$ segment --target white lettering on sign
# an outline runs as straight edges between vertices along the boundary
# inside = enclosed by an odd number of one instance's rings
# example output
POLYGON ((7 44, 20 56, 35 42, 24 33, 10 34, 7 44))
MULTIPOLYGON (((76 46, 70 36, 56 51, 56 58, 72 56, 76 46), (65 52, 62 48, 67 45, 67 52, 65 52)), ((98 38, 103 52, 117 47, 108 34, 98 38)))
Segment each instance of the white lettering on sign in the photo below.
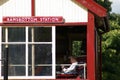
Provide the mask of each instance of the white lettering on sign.
POLYGON ((58 17, 60 16, 56 17, 3 17, 3 23, 63 23, 64 22, 63 17, 58 17))

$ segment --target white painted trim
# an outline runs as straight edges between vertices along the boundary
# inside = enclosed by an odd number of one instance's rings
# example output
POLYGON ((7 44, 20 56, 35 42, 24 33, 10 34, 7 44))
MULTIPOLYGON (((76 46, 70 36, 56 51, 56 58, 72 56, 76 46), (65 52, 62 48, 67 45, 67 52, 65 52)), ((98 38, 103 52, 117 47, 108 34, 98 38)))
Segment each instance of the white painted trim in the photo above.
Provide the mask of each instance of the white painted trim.
MULTIPOLYGON (((0 72, 1 72, 2 68, 1 70, 2 62, 2 55, 1 57, 2 53, 2 46, 1 48, 2 44, 1 46, 2 36, 2 27, 0 25, 0 61, 1 59, 0 64, 0 72)), ((0 77, 1 77, 1 73, 0 73, 0 77)))
MULTIPOLYGON (((31 57, 32 61, 32 66, 31 64, 32 68, 32 76, 35 76, 35 53, 34 55, 35 50, 35 46, 33 44, 32 47, 32 52, 31 50, 32 54, 32 59, 31 57)), ((34 44, 34 28, 32 26, 31 33, 32 37, 31 38, 33 39, 31 39, 34 44)))
POLYGON ((56 76, 55 72, 56 74, 56 58, 55 60, 56 54, 55 56, 56 52, 56 47, 55 49, 56 41, 55 42, 56 38, 55 35, 56 37, 56 31, 55 26, 52 26, 52 75, 54 79, 56 76))
MULTIPOLYGON (((0 42, 3 44, 26 44, 26 42, 8 42, 10 43, 6 42, 0 42)), ((28 44, 52 44, 52 42, 33 42, 35 43, 31 42, 28 42, 28 44)))
POLYGON ((26 35, 25 33, 26 37, 26 50, 25 48, 26 52, 25 51, 26 58, 26 65, 25 63, 26 67, 26 71, 25 69, 26 73, 26 78, 28 75, 28 26, 26 26, 25 29, 26 35))
MULTIPOLYGON (((19 79, 23 80, 21 79, 33 79, 31 80, 38 79, 46 79, 44 80, 49 79, 56 79, 51 76, 25 76, 27 77, 23 76, 15 76, 17 77, 13 76, 9 76, 8 79, 15 79, 15 80, 19 79)), ((3 77, 0 78, 1 79, 3 79, 3 77)))

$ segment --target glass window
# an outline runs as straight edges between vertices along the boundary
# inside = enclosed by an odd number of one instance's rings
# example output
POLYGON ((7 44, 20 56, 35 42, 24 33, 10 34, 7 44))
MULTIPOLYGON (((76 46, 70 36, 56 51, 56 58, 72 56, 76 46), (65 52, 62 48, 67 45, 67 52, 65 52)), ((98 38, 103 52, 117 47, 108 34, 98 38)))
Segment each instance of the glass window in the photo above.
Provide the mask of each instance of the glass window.
MULTIPOLYGON (((8 56, 9 64, 8 66, 9 66, 8 70, 9 68, 9 76, 25 76, 25 45, 20 45, 22 44, 18 45, 20 44, 14 44, 12 45, 8 45, 9 47, 8 51, 9 55, 8 53, 9 58, 8 56)), ((2 57, 4 57, 5 44, 4 46, 3 44, 2 48, 3 50, 2 57)))
MULTIPOLYGON (((53 59, 56 56, 52 55, 56 53, 55 52, 53 48, 55 46, 55 42, 53 42, 55 38, 56 37, 51 35, 53 34, 54 36, 55 32, 55 27, 23 27, 18 26, 20 27, 7 27, 9 28, 2 27, 1 29, 1 33, 2 33, 0 37, 3 40, 0 43, 1 46, 2 44, 2 49, 0 49, 2 54, 0 55, 3 59, 4 58, 5 46, 8 45, 9 52, 8 50, 9 56, 9 65, 8 63, 9 69, 9 76, 25 76, 25 78, 27 74, 28 78, 30 76, 39 77, 37 76, 41 77, 41 76, 46 78, 46 76, 48 76, 52 78, 56 76, 53 75, 53 72, 55 75, 55 69, 54 71, 55 65, 55 63, 53 59)), ((0 75, 5 75, 3 74, 4 68, 3 63, 0 62, 1 68, 0 66, 1 73, 0 75)))
POLYGON ((37 42, 51 42, 52 40, 52 31, 51 27, 36 27, 33 29, 34 28, 29 28, 29 42, 32 42, 32 37, 33 37, 34 41, 37 42), (35 36, 31 36, 33 35, 35 36))
MULTIPOLYGON (((11 42, 25 42, 25 28, 21 28, 17 27, 18 28, 14 27, 15 28, 11 27, 9 29, 8 27, 8 41, 11 42)), ((3 37, 2 38, 5 43, 5 36, 7 33, 5 32, 5 28, 3 28, 2 32, 3 36, 2 34, 3 37)))
POLYGON ((29 68, 29 72, 30 70, 29 75, 32 75, 33 72, 32 67, 33 66, 34 67, 35 65, 35 68, 33 68, 34 70, 34 74, 33 75, 38 75, 36 76, 40 75, 38 76, 42 75, 40 76, 47 75, 52 75, 52 45, 50 44, 38 44, 34 45, 29 45, 29 51, 28 49, 29 53, 29 66, 30 64, 29 68), (31 61, 34 60, 34 62, 31 61))

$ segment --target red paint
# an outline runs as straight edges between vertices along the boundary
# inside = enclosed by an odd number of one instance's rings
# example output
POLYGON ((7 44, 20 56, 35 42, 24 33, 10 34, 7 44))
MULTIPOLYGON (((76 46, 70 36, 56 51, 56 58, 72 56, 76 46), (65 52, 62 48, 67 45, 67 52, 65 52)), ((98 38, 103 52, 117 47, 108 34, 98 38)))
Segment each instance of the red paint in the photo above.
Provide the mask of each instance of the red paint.
POLYGON ((43 16, 37 17, 38 16, 34 17, 19 17, 15 16, 17 17, 3 17, 3 23, 63 23, 64 21, 63 17, 59 16, 54 17, 56 16, 53 17, 51 15, 50 17, 48 16, 41 17, 43 16))
POLYGON ((35 0, 31 0, 31 16, 35 16, 35 0))
POLYGON ((63 24, 59 23, 52 23, 48 24, 44 23, 40 24, 42 23, 34 23, 36 24, 30 23, 0 23, 0 27, 1 26, 5 27, 3 26, 12 27, 10 26, 14 27, 19 26, 17 27, 21 26, 20 27, 24 26, 22 27, 29 26, 58 26, 62 27, 73 26, 86 26, 87 24, 87 22, 73 22, 75 23, 71 22, 73 23, 70 22, 68 23, 61 23, 63 24))
POLYGON ((91 0, 76 0, 77 2, 81 4, 85 7, 90 11, 100 17, 106 17, 107 13, 107 10, 103 7, 96 3, 95 1, 91 0))
POLYGON ((95 28, 94 23, 94 15, 93 14, 89 12, 88 14, 88 18, 87 31, 87 79, 91 80, 95 80, 95 32, 94 29, 95 31, 94 26, 95 28))

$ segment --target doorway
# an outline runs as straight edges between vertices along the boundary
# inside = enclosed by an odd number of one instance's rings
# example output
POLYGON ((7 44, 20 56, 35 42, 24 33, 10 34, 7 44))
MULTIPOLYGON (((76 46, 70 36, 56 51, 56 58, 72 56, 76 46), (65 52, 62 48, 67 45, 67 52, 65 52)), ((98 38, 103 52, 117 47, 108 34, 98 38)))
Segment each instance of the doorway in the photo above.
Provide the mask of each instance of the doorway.
POLYGON ((56 64, 70 63, 66 60, 68 60, 68 57, 72 55, 80 58, 81 57, 82 60, 80 61, 82 62, 86 62, 86 57, 85 59, 86 55, 86 26, 57 26, 56 29, 56 64), (83 58, 84 56, 84 59, 82 59, 83 58))

